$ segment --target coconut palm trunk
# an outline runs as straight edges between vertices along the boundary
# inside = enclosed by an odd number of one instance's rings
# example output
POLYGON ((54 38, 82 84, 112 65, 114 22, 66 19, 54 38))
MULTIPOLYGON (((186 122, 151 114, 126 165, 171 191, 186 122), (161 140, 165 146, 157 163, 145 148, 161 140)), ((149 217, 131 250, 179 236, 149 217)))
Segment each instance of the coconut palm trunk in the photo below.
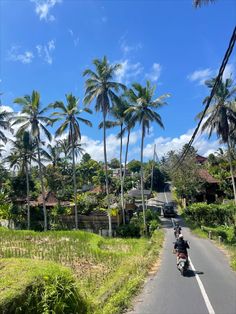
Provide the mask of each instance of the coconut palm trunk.
POLYGON ((236 206, 236 190, 234 176, 232 162, 231 150, 229 142, 229 138, 227 142, 228 150, 228 156, 230 168, 231 177, 232 181, 233 190, 234 196, 234 200, 236 206))
POLYGON ((123 224, 125 224, 125 217, 124 200, 124 184, 122 170, 122 161, 123 145, 123 138, 122 134, 123 130, 123 123, 121 123, 121 129, 120 146, 120 175, 121 191, 121 204, 122 212, 123 224))
POLYGON ((106 142, 106 115, 103 111, 103 135, 104 153, 105 169, 106 185, 107 203, 108 209, 107 214, 108 212, 108 219, 109 229, 108 234, 109 232, 109 237, 113 236, 112 235, 112 224, 111 220, 110 205, 109 190, 108 173, 107 159, 106 142))
POLYGON ((75 229, 78 229, 78 217, 77 200, 77 186, 76 179, 75 158, 75 154, 74 141, 72 138, 72 162, 73 174, 73 178, 74 194, 74 201, 75 217, 75 229))
POLYGON ((26 180, 27 196, 26 195, 27 203, 27 229, 30 230, 30 210, 29 195, 29 176, 28 165, 28 161, 26 158, 25 163, 26 180))
POLYGON ((124 183, 126 174, 126 169, 128 157, 129 139, 130 141, 130 129, 128 129, 127 141, 126 146, 125 159, 124 166, 123 181, 123 185, 124 187, 124 183))
POLYGON ((144 134, 145 130, 144 123, 142 123, 142 130, 141 147, 141 167, 140 171, 141 175, 141 192, 142 200, 143 214, 144 230, 145 235, 147 231, 146 224, 146 218, 145 207, 144 190, 143 172, 143 155, 144 139, 144 134))
POLYGON ((44 222, 44 231, 47 231, 47 213, 45 201, 45 191, 43 179, 42 167, 41 160, 39 143, 39 139, 37 139, 37 148, 38 158, 39 170, 39 174, 41 186, 42 196, 43 202, 43 206, 44 222))

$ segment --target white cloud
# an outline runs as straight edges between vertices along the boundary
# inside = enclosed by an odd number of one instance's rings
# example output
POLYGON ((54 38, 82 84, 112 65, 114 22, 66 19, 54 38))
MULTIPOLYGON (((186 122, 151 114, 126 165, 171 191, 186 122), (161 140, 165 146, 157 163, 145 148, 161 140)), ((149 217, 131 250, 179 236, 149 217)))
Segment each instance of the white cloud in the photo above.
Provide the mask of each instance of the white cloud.
POLYGON ((230 78, 234 79, 235 77, 235 64, 231 63, 230 63, 228 64, 227 64, 223 73, 223 80, 227 80, 225 79, 230 78))
POLYGON ((75 35, 72 29, 68 29, 68 33, 69 32, 71 36, 75 47, 77 47, 77 46, 79 43, 79 36, 75 35))
POLYGON ((42 58, 44 61, 51 65, 53 61, 52 57, 52 53, 55 49, 55 41, 53 40, 49 40, 47 44, 43 45, 37 45, 36 47, 38 55, 38 57, 42 58))
POLYGON ((35 11, 37 15, 38 15, 40 20, 43 20, 51 22, 55 21, 55 16, 50 13, 50 12, 57 3, 61 3, 63 1, 61 0, 29 0, 35 4, 35 11))
POLYGON ((0 112, 4 111, 9 112, 13 112, 13 109, 11 107, 3 105, 0 105, 0 112))
MULTIPOLYGON (((204 85, 206 80, 217 76, 219 71, 219 69, 215 69, 205 68, 207 69, 197 70, 187 76, 187 79, 193 82, 197 82, 200 85, 204 85)), ((235 71, 236 67, 235 62, 233 62, 226 65, 223 75, 223 80, 230 78, 235 79, 235 71)))
POLYGON ((119 41, 120 47, 120 48, 123 54, 126 55, 131 52, 135 52, 141 49, 142 49, 143 46, 142 46, 141 42, 131 45, 128 43, 126 39, 127 33, 126 33, 122 36, 121 37, 119 41))
POLYGON ((155 82, 156 81, 159 79, 161 73, 161 69, 162 69, 160 64, 156 63, 153 63, 151 71, 145 75, 146 78, 150 80, 155 82))
POLYGON ((20 46, 14 46, 14 44, 8 52, 8 60, 13 61, 18 61, 24 64, 28 64, 31 63, 34 57, 34 55, 32 51, 26 50, 23 52, 21 52, 20 46))
MULTIPOLYGON (((172 137, 159 137, 155 139, 153 143, 147 144, 145 148, 144 149, 144 157, 148 159, 151 159, 153 155, 153 150, 154 144, 156 144, 158 157, 161 157, 165 155, 170 151, 172 150, 176 151, 180 151, 184 145, 188 143, 192 137, 193 129, 189 129, 186 133, 181 135, 178 137, 170 138, 172 137)), ((207 156, 211 153, 215 152, 221 146, 218 140, 209 140, 206 134, 202 133, 204 134, 198 135, 193 144, 194 148, 197 149, 197 150, 200 155, 207 156)))
POLYGON ((118 62, 120 65, 121 63, 121 68, 117 70, 116 74, 116 78, 118 82, 122 82, 126 84, 128 84, 132 78, 132 80, 134 79, 140 74, 143 72, 143 68, 140 62, 135 63, 131 63, 130 60, 126 59, 127 60, 119 61, 118 62))
POLYGON ((197 70, 187 76, 188 80, 192 81, 196 81, 199 85, 204 85, 205 81, 215 75, 215 71, 209 68, 205 68, 207 69, 197 70))

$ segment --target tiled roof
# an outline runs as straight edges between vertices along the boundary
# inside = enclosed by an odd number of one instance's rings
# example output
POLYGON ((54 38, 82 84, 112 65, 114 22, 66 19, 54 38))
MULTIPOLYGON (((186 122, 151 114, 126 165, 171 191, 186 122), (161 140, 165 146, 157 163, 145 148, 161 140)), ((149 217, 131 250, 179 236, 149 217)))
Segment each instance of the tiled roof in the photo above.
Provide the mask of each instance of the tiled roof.
POLYGON ((198 174, 200 178, 208 183, 219 183, 219 180, 215 179, 206 169, 199 169, 198 172, 198 174))

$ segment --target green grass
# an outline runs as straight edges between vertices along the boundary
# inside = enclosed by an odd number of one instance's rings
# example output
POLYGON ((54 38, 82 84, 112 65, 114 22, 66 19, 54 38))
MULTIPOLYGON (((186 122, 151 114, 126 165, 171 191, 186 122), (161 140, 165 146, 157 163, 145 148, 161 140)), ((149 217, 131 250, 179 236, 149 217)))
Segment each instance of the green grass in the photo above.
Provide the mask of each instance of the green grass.
POLYGON ((122 309, 127 307, 134 293, 140 286, 148 272, 149 267, 156 261, 163 242, 164 235, 161 230, 155 232, 151 239, 144 238, 138 239, 107 239, 94 234, 80 231, 56 231, 43 233, 28 231, 11 231, 4 229, 0 229, 0 257, 7 258, 27 258, 34 261, 41 260, 53 261, 71 269, 75 277, 78 290, 84 300, 90 309, 88 312, 95 314, 110 314, 121 313, 122 309))
POLYGON ((86 304, 80 296, 71 272, 70 270, 53 262, 24 259, 9 258, 0 260, 0 312, 9 314, 12 313, 54 313, 60 314, 67 313, 78 313, 82 314, 86 312, 87 308, 86 304))

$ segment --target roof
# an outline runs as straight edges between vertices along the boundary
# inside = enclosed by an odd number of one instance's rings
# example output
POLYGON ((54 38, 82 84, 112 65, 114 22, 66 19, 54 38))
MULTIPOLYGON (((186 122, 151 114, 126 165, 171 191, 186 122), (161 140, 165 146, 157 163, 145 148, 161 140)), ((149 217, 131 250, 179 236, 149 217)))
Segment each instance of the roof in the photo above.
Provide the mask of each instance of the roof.
MULTIPOLYGON (((141 190, 137 189, 131 189, 128 193, 129 196, 132 197, 140 197, 141 195, 141 190)), ((151 190, 144 190, 144 196, 150 196, 151 194, 151 190)))
POLYGON ((207 158, 199 155, 197 153, 196 158, 196 160, 197 162, 202 164, 206 162, 207 160, 207 158))
MULTIPOLYGON (((58 205, 58 200, 54 193, 51 191, 50 191, 46 193, 45 201, 45 205, 48 206, 54 206, 58 205)), ((31 205, 34 206, 42 205, 43 203, 43 199, 42 194, 38 196, 37 200, 33 201, 30 202, 31 205)), ((60 201, 60 205, 65 206, 69 206, 70 204, 70 202, 68 201, 60 201)))
POLYGON ((208 183, 219 183, 219 180, 215 179, 206 169, 198 169, 198 174, 200 178, 208 183))

